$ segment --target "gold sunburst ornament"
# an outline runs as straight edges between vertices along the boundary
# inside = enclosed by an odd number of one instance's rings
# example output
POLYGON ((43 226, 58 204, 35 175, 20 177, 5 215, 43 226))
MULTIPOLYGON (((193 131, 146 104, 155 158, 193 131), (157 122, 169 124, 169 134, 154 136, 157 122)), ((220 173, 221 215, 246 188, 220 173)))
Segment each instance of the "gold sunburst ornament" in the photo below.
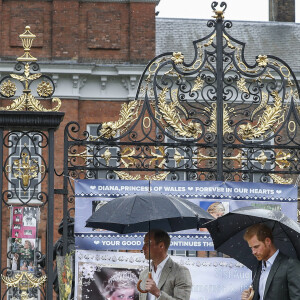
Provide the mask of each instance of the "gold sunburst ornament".
POLYGON ((53 89, 52 85, 48 82, 43 81, 38 85, 37 90, 37 94, 38 92, 39 96, 43 97, 47 97, 51 95, 53 93, 53 89))
POLYGON ((8 80, 2 84, 1 87, 1 94, 7 97, 11 97, 15 95, 17 88, 16 90, 16 86, 15 83, 14 83, 9 80, 8 80))

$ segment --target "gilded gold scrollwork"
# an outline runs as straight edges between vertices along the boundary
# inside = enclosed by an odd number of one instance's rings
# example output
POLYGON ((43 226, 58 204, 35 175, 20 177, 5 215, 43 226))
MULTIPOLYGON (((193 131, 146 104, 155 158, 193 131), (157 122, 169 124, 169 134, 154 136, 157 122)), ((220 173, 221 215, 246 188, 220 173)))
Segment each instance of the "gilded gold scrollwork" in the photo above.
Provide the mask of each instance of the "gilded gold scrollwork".
POLYGON ((33 299, 29 295, 28 289, 31 288, 37 288, 42 286, 47 280, 47 276, 45 275, 44 275, 40 277, 36 277, 33 273, 24 271, 22 272, 16 272, 12 277, 1 274, 1 278, 5 285, 9 288, 18 288, 20 291, 21 300, 26 300, 33 299))
POLYGON ((273 91, 271 94, 274 99, 274 106, 268 105, 259 119, 257 124, 253 126, 249 122, 240 126, 238 133, 243 139, 249 139, 258 138, 266 134, 271 130, 275 130, 277 126, 283 122, 283 114, 284 110, 282 107, 282 98, 279 96, 277 91, 273 91))
MULTIPOLYGON (((30 69, 30 63, 35 62, 37 59, 30 54, 30 50, 32 45, 33 40, 36 36, 30 32, 30 27, 26 26, 24 33, 18 36, 21 38, 24 50, 24 53, 21 57, 17 58, 17 61, 24 62, 24 70, 23 75, 15 74, 10 74, 9 76, 14 79, 24 84, 23 93, 18 98, 14 99, 12 104, 5 107, 0 107, 0 110, 11 111, 16 111, 25 110, 47 112, 54 111, 58 111, 61 106, 61 100, 57 97, 52 99, 52 102, 57 103, 55 107, 51 109, 47 109, 42 106, 39 101, 32 95, 30 87, 31 82, 40 78, 43 76, 41 73, 37 73, 31 74, 30 69)), ((8 80, 3 81, 0 87, 1 94, 6 97, 13 97, 17 91, 15 83, 8 79, 8 80)), ((42 81, 37 87, 37 93, 42 97, 47 97, 53 94, 53 89, 52 85, 48 82, 42 81)))
POLYGON ((145 175, 144 178, 145 180, 154 181, 160 181, 165 180, 165 179, 170 172, 163 172, 159 174, 149 175, 145 175))
POLYGON ((264 167, 268 159, 268 157, 266 156, 264 151, 261 151, 260 155, 254 159, 257 161, 264 167))
POLYGON ((174 158, 174 159, 177 164, 178 165, 184 158, 184 156, 179 153, 177 149, 175 149, 174 158))
POLYGON ((277 153, 275 160, 276 165, 281 169, 288 168, 290 165, 290 161, 287 161, 291 158, 291 154, 290 153, 286 153, 282 151, 281 151, 277 153))
POLYGON ((91 135, 90 139, 91 141, 95 141, 102 137, 106 138, 106 139, 117 136, 118 131, 121 133, 125 131, 137 118, 137 114, 138 102, 137 100, 133 100, 135 101, 130 101, 128 104, 124 103, 122 104, 121 109, 119 114, 120 116, 119 120, 116 121, 104 122, 100 131, 100 136, 96 137, 91 135))
MULTIPOLYGON (((230 114, 234 114, 234 110, 233 106, 231 109, 227 104, 224 104, 223 107, 223 136, 225 133, 229 133, 233 132, 233 129, 229 126, 228 122, 230 118, 230 114)), ((210 118, 211 124, 208 129, 208 132, 217 133, 217 107, 215 103, 213 103, 209 109, 207 106, 206 110, 211 113, 210 118)))
POLYGON ((176 109, 176 105, 173 101, 169 104, 167 104, 166 99, 166 94, 168 90, 168 88, 164 88, 160 94, 159 95, 158 107, 161 114, 165 122, 180 136, 189 138, 194 137, 192 138, 197 138, 201 133, 201 129, 200 124, 199 124, 195 122, 189 122, 188 124, 184 124, 181 119, 177 110, 176 109))
MULTIPOLYGON (((45 166, 43 165, 39 166, 38 161, 35 159, 30 159, 30 157, 27 152, 23 152, 20 159, 17 159, 13 161, 14 168, 13 169, 13 175, 16 179, 20 179, 21 180, 24 187, 28 187, 31 179, 33 179, 37 177, 39 172, 41 174, 45 172, 45 166)), ((7 165, 5 169, 7 173, 11 173, 12 168, 10 167, 12 166, 7 165)))
POLYGON ((102 155, 101 153, 101 158, 102 158, 106 161, 106 165, 109 166, 110 158, 111 160, 112 155, 109 149, 106 149, 104 153, 102 155))
POLYGON ((114 173, 116 173, 121 180, 140 180, 141 176, 138 174, 139 175, 135 175, 135 176, 123 171, 114 171, 114 173))
POLYGON ((70 153, 69 151, 68 156, 70 161, 70 158, 79 158, 83 159, 86 164, 88 159, 88 158, 92 158, 94 156, 91 154, 87 154, 87 150, 85 150, 79 153, 70 153))
MULTIPOLYGON (((202 161, 209 160, 217 160, 217 157, 215 156, 208 156, 203 154, 199 152, 197 155, 197 157, 193 157, 194 160, 195 158, 198 162, 199 165, 202 161)), ((238 153, 237 155, 233 156, 223 156, 224 161, 228 160, 235 161, 240 164, 242 163, 243 156, 242 153, 238 153)))
POLYGON ((160 160, 162 161, 158 164, 160 165, 155 165, 155 167, 162 168, 165 162, 165 156, 166 156, 165 152, 165 148, 162 146, 158 147, 154 147, 154 148, 157 152, 157 149, 161 154, 154 152, 151 148, 150 154, 151 152, 151 156, 155 157, 151 159, 149 165, 150 166, 156 162, 158 162, 160 160))
POLYGON ((268 57, 267 59, 267 55, 258 55, 258 59, 257 57, 256 61, 258 65, 258 66, 263 68, 266 67, 269 62, 268 57))
POLYGON ((171 58, 172 62, 173 60, 176 65, 181 64, 183 63, 184 59, 184 54, 183 56, 181 52, 173 52, 173 54, 171 58))
POLYGON ((126 148, 122 150, 121 155, 121 161, 125 167, 126 168, 128 168, 135 165, 135 160, 134 156, 135 154, 135 150, 134 148, 126 147, 126 148), (126 161, 127 159, 128 161, 128 162, 126 161))
POLYGON ((204 80, 202 79, 198 76, 195 80, 193 88, 192 87, 191 92, 198 91, 199 91, 203 88, 204 82, 204 80))
POLYGON ((50 82, 43 81, 38 85, 37 89, 37 93, 42 97, 46 97, 50 96, 53 92, 53 88, 51 84, 50 83, 50 82))
POLYGON ((270 173, 269 175, 276 184, 291 184, 293 183, 293 179, 291 178, 287 179, 283 178, 280 176, 279 175, 270 173))
POLYGON ((237 82, 237 86, 240 91, 245 93, 248 94, 249 94, 249 92, 246 86, 246 83, 245 78, 241 77, 237 82))
POLYGON ((0 88, 1 88, 1 94, 7 97, 11 97, 15 95, 17 89, 15 83, 14 83, 9 80, 8 80, 2 84, 0 88))
MULTIPOLYGON (((140 180, 141 178, 142 177, 138 174, 139 175, 132 175, 126 172, 122 171, 114 171, 118 176, 121 180, 140 180)), ((165 180, 165 179, 170 172, 162 172, 162 173, 150 175, 145 175, 143 179, 144 180, 156 181, 160 181, 165 180)))

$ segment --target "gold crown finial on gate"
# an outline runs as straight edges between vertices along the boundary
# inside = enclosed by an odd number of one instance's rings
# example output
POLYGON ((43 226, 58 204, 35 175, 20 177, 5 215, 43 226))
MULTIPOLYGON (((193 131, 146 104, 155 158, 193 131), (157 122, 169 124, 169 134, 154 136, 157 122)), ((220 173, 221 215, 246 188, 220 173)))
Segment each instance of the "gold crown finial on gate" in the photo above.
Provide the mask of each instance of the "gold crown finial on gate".
POLYGON ((30 62, 37 61, 37 58, 33 57, 30 53, 30 50, 32 46, 33 41, 35 38, 37 36, 30 32, 30 26, 26 26, 25 28, 25 32, 24 33, 19 35, 20 39, 21 38, 24 50, 24 54, 21 57, 17 58, 17 61, 30 62))

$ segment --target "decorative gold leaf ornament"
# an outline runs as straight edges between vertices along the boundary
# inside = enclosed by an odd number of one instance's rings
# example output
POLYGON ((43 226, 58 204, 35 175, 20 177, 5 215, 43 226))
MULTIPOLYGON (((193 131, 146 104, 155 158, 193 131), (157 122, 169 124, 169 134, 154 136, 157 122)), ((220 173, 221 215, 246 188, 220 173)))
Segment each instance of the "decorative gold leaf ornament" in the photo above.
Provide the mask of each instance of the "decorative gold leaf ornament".
POLYGON ((273 91, 271 94, 274 99, 274 106, 267 106, 263 114, 259 119, 257 125, 253 126, 248 122, 246 125, 241 125, 238 134, 244 139, 249 139, 258 138, 263 135, 267 133, 267 131, 274 130, 276 126, 283 122, 282 113, 283 112, 282 105, 282 98, 279 96, 277 91, 273 91))
POLYGON ((256 113, 263 109, 267 106, 268 98, 268 94, 266 92, 262 92, 262 98, 259 106, 255 109, 253 111, 251 115, 251 120, 253 120, 256 113))
POLYGON ((50 96, 53 92, 53 88, 51 84, 50 83, 50 82, 43 81, 38 85, 37 89, 37 93, 42 97, 46 97, 50 96))
POLYGON ((178 165, 184 158, 184 156, 183 156, 179 153, 177 149, 175 149, 174 158, 174 159, 177 164, 178 165))
POLYGON ((175 62, 173 63, 177 64, 175 65, 182 64, 184 60, 184 57, 181 52, 174 52, 172 57, 171 60, 175 62))
POLYGON ((189 122, 188 124, 184 124, 181 119, 177 110, 176 109, 176 105, 172 102, 169 104, 166 103, 166 94, 168 90, 168 88, 164 88, 160 94, 159 95, 158 107, 161 114, 166 123, 179 135, 183 137, 191 138, 191 137, 196 139, 201 133, 201 128, 199 123, 193 122, 189 122))
POLYGON ((224 15, 222 10, 216 10, 214 11, 215 15, 212 16, 213 18, 218 19, 224 19, 224 15))
POLYGON ((47 276, 45 275, 44 275, 40 277, 36 277, 33 273, 25 271, 21 272, 15 273, 13 277, 1 275, 1 278, 5 285, 9 288, 18 288, 20 291, 20 299, 22 300, 26 300, 33 299, 29 296, 28 289, 31 288, 37 288, 42 286, 47 280, 47 276))
POLYGON ((273 179, 274 183, 279 184, 291 184, 293 183, 293 179, 292 178, 286 179, 285 179, 278 175, 274 174, 273 175, 272 173, 268 175, 273 179))
POLYGON ((154 165, 155 167, 162 168, 165 162, 165 156, 166 158, 165 150, 164 146, 159 146, 161 147, 154 147, 154 149, 159 151, 161 154, 155 152, 151 149, 150 153, 154 158, 151 159, 149 165, 151 167, 154 162, 158 162, 160 160, 162 161, 158 164, 160 165, 154 165))
MULTIPOLYGON (((240 152, 234 156, 227 156, 223 155, 223 158, 224 162, 227 161, 234 161, 240 164, 242 163, 243 158, 243 154, 240 152)), ((198 164, 201 164, 201 162, 206 161, 213 160, 217 160, 217 157, 215 156, 208 156, 199 152, 197 153, 197 157, 193 157, 193 159, 197 159, 198 164)))
POLYGON ((121 161, 124 165, 125 168, 128 168, 135 165, 135 160, 133 156, 135 155, 135 150, 134 148, 126 147, 121 153, 121 161), (127 158, 128 162, 126 160, 127 158))
POLYGON ((288 168, 290 166, 290 162, 288 161, 291 157, 291 155, 290 153, 286 153, 282 151, 281 151, 276 154, 275 162, 277 166, 281 169, 288 168))
POLYGON ((193 87, 191 91, 192 92, 196 91, 200 91, 203 88, 204 82, 205 81, 198 76, 195 80, 194 86, 193 87))
MULTIPOLYGON (((114 171, 118 176, 121 180, 140 180, 141 178, 141 176, 139 174, 135 176, 123 171, 114 171)), ((159 174, 149 175, 145 175, 143 179, 145 180, 156 181, 160 181, 165 180, 165 179, 170 172, 163 172, 159 174)))
POLYGON ((268 158, 266 157, 268 156, 266 156, 264 151, 262 151, 259 156, 254 159, 257 161, 264 167, 268 158))
POLYGON ((114 171, 118 176, 121 180, 140 180, 141 176, 139 174, 135 176, 132 175, 126 172, 122 171, 114 171))
MULTIPOLYGON (((32 45, 33 40, 36 36, 30 32, 30 27, 26 26, 24 33, 18 36, 21 38, 24 50, 24 54, 16 60, 24 63, 24 70, 23 75, 15 74, 10 74, 9 76, 14 79, 20 82, 24 85, 23 93, 18 98, 14 99, 12 104, 5 107, 0 107, 0 110, 13 111, 27 110, 34 111, 40 111, 45 112, 54 111, 58 111, 61 106, 61 102, 59 98, 53 98, 52 101, 58 103, 55 107, 51 109, 47 109, 43 107, 40 103, 31 93, 30 85, 32 81, 39 79, 43 75, 39 73, 30 74, 30 63, 35 62, 37 59, 30 54, 30 50, 32 45)), ((3 82, 0 87, 1 93, 3 95, 6 97, 13 97, 16 92, 16 85, 8 79, 3 82)), ((53 92, 53 88, 49 82, 47 83, 44 81, 37 86, 37 92, 40 96, 45 97, 50 96, 53 92)))
POLYGON ((91 141, 99 139, 101 137, 107 138, 115 137, 120 129, 121 133, 125 131, 129 126, 129 125, 137 119, 137 116, 134 114, 137 114, 136 108, 138 107, 138 102, 139 101, 135 100, 134 101, 130 101, 127 105, 126 103, 122 104, 120 113, 120 117, 118 121, 112 122, 113 121, 108 122, 104 122, 100 131, 100 135, 99 137, 95 137, 91 136, 90 139, 91 141))
MULTIPOLYGON (((229 127, 228 121, 230 120, 230 113, 234 113, 234 108, 228 108, 228 106, 225 102, 225 104, 223 104, 223 135, 226 133, 231 133, 234 131, 233 130, 230 125, 229 127)), ((215 103, 213 103, 209 109, 207 106, 206 111, 207 111, 211 113, 210 118, 211 124, 208 129, 208 132, 211 132, 217 134, 217 107, 215 103)))
POLYGON ((163 172, 163 173, 152 175, 145 175, 144 178, 145 180, 154 181, 160 181, 165 180, 165 179, 170 172, 163 172))
POLYGON ((106 151, 101 155, 101 158, 104 158, 105 162, 106 160, 106 165, 109 166, 109 162, 112 156, 112 155, 109 149, 104 150, 106 151))
POLYGON ((258 65, 258 66, 263 68, 266 67, 269 61, 268 60, 267 55, 258 55, 258 59, 257 57, 256 61, 258 65))
POLYGON ((15 83, 14 83, 9 80, 5 81, 1 86, 1 94, 7 97, 11 97, 15 95, 16 89, 17 91, 16 87, 15 83))
POLYGON ((247 88, 246 87, 246 83, 245 78, 241 77, 237 82, 237 86, 240 91, 245 93, 248 94, 249 94, 249 92, 247 88))

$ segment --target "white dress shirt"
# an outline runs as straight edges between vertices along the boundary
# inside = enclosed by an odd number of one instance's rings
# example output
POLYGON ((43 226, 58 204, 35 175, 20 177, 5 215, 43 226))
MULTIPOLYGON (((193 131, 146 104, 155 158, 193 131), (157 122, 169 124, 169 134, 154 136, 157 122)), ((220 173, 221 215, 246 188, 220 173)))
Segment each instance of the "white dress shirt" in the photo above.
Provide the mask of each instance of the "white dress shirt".
MULTIPOLYGON (((152 278, 155 282, 157 287, 161 276, 162 270, 166 263, 169 258, 169 256, 168 256, 157 266, 156 273, 154 270, 154 266, 152 261, 151 266, 151 272, 152 278)), ((158 298, 157 298, 153 295, 150 293, 148 293, 147 296, 147 300, 151 300, 160 299, 158 298)))
POLYGON ((260 278, 259 283, 259 290, 260 300, 263 300, 264 293, 267 280, 269 274, 272 266, 279 252, 279 250, 278 250, 266 261, 262 261, 262 269, 260 278))

